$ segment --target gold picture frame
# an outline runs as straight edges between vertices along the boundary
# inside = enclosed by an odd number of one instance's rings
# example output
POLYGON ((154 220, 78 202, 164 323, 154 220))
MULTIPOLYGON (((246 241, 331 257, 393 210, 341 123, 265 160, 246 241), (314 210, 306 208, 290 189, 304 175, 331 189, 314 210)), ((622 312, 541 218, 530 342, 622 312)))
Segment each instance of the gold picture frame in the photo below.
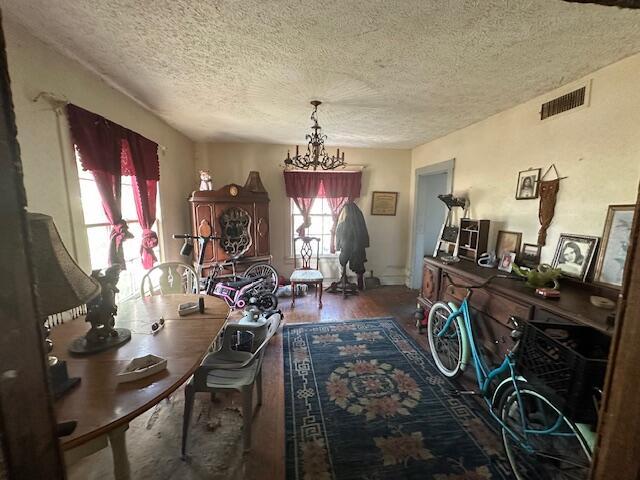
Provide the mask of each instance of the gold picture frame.
POLYGON ((371 215, 395 216, 397 211, 397 204, 398 192, 376 191, 372 192, 371 215))

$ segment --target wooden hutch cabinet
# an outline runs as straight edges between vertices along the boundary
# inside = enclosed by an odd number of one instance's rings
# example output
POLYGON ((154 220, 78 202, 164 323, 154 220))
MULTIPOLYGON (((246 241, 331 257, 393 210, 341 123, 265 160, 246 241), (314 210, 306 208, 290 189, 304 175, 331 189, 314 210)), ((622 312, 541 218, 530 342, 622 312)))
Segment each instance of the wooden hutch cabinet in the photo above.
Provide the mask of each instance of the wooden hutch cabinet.
MULTIPOLYGON (((212 264, 225 261, 239 255, 237 270, 239 274, 254 263, 271 262, 269 239, 269 197, 261 182, 258 172, 251 172, 244 186, 233 184, 226 185, 217 190, 205 191, 194 191, 189 199, 191 214, 192 235, 210 235, 223 237, 206 245, 203 269, 203 275, 207 275, 212 264)), ((200 246, 196 243, 194 250, 194 259, 198 258, 200 246)))

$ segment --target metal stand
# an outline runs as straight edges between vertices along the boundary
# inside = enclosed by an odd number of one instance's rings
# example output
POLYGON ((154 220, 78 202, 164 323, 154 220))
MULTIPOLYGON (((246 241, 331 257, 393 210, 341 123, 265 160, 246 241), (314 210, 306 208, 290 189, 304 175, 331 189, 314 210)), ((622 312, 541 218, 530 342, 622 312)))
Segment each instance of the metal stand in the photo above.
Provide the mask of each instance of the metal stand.
POLYGON ((457 258, 458 254, 460 234, 460 227, 453 224, 453 208, 463 208, 461 218, 467 215, 469 204, 468 199, 455 197, 450 194, 445 195, 438 195, 438 197, 447 207, 447 214, 441 228, 436 245, 434 250, 433 257, 437 257, 438 253, 443 247, 449 256, 451 246, 453 246, 453 251, 451 255, 453 258, 457 258))

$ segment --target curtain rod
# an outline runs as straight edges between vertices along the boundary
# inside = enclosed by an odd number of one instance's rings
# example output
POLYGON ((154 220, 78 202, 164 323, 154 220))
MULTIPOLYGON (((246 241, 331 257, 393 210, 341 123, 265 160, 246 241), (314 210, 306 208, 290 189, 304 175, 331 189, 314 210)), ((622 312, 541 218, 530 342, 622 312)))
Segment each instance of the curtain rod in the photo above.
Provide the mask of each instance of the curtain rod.
MULTIPOLYGON (((36 103, 41 100, 44 100, 50 103, 57 115, 62 115, 62 107, 67 105, 71 102, 63 95, 61 96, 51 92, 41 91, 32 99, 32 102, 36 103)), ((167 147, 158 143, 159 150, 164 154, 166 153, 167 147)))
POLYGON ((347 167, 339 169, 329 170, 314 170, 291 168, 285 168, 284 171, 287 172, 293 172, 302 173, 306 172, 309 173, 320 172, 343 173, 353 173, 360 172, 367 168, 366 165, 348 165, 347 167))

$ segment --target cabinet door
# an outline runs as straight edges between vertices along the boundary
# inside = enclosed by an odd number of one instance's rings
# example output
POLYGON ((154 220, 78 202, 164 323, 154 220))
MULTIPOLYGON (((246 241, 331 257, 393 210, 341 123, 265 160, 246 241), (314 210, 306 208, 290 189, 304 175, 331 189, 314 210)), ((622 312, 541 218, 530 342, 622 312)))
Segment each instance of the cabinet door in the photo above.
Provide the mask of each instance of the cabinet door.
POLYGON ((264 256, 269 255, 270 251, 269 244, 269 236, 270 232, 269 227, 269 203, 255 203, 255 211, 254 220, 255 218, 254 229, 255 251, 257 256, 264 256))
POLYGON ((425 262, 423 265, 423 276, 421 292, 421 297, 433 304, 438 300, 440 269, 425 262))
MULTIPOLYGON (((255 242, 253 237, 254 225, 255 221, 254 217, 253 204, 243 203, 230 203, 215 203, 214 207, 215 221, 214 230, 218 236, 223 236, 224 233, 221 222, 223 214, 229 209, 234 208, 242 209, 250 218, 250 223, 248 233, 250 238, 251 244, 242 257, 251 257, 255 255, 255 242)), ((225 251, 222 245, 223 240, 216 241, 216 255, 219 261, 228 259, 231 255, 225 251)))

